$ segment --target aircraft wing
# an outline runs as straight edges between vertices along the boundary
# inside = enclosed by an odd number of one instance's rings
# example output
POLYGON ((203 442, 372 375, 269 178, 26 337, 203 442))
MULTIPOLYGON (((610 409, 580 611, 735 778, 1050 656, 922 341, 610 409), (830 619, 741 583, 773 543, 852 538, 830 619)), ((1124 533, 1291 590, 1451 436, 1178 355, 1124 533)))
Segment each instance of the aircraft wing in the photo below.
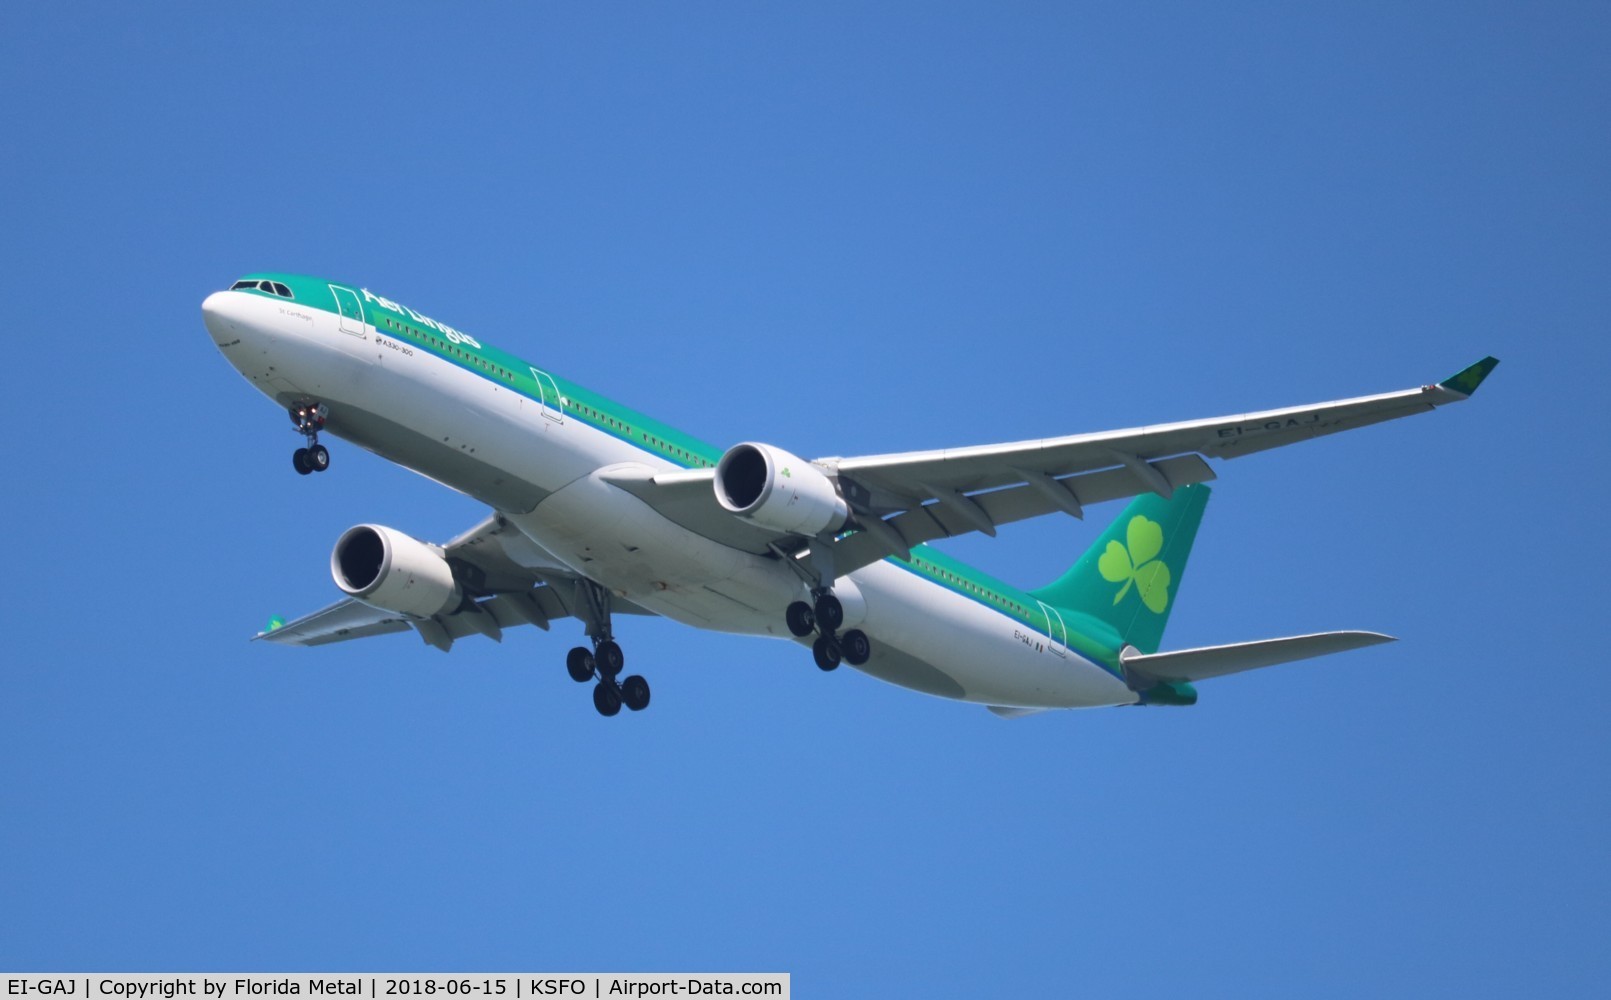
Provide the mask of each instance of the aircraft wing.
POLYGON ((1103 468, 1127 469, 1136 481, 1136 493, 1152 490, 1167 497, 1174 486, 1185 485, 1159 474, 1153 463, 1169 457, 1190 454, 1213 458, 1231 458, 1414 414, 1468 398, 1498 362, 1490 356, 1441 383, 1378 395, 1198 420, 1007 444, 851 458, 823 458, 817 463, 866 488, 866 506, 906 509, 929 500, 943 501, 942 493, 973 493, 1027 482, 1034 483, 1103 468))
MULTIPOLYGON (((494 514, 446 544, 443 551, 465 593, 465 602, 453 613, 418 619, 375 608, 350 598, 256 634, 254 638, 287 645, 314 646, 396 632, 416 631, 425 642, 447 651, 457 639, 479 634, 500 642, 504 629, 530 623, 547 631, 553 619, 575 616, 581 605, 575 593, 580 577, 545 553, 499 515, 494 514)), ((616 598, 610 607, 614 613, 651 614, 646 609, 616 598)))
POLYGON ((349 598, 285 623, 271 622, 269 628, 257 634, 254 638, 287 645, 314 646, 340 641, 409 630, 408 620, 349 598))
MULTIPOLYGON (((1154 492, 1168 498, 1175 488, 1216 478, 1205 460, 1231 458, 1423 412, 1468 398, 1499 362, 1491 356, 1438 383, 1390 393, 1206 419, 1005 444, 849 458, 822 458, 812 464, 835 477, 855 516, 850 532, 832 542, 834 572, 839 576, 892 555, 907 559, 912 545, 978 530, 993 536, 998 525, 1060 511, 1082 518, 1084 505, 1154 492)), ((646 469, 624 470, 606 477, 674 521, 717 541, 756 553, 798 554, 806 540, 754 526, 730 515, 714 500, 712 468, 656 474, 646 469)))

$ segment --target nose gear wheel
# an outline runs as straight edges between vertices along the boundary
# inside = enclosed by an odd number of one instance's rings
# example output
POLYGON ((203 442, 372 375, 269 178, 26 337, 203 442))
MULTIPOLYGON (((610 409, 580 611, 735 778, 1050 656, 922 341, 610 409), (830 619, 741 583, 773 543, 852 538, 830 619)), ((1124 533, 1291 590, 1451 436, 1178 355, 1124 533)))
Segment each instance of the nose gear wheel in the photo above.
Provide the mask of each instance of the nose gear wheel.
POLYGON ((289 412, 292 422, 307 441, 307 446, 296 450, 293 455, 293 466, 300 475, 326 471, 331 463, 327 448, 318 443, 318 433, 325 425, 329 410, 321 403, 304 403, 292 408, 289 412))

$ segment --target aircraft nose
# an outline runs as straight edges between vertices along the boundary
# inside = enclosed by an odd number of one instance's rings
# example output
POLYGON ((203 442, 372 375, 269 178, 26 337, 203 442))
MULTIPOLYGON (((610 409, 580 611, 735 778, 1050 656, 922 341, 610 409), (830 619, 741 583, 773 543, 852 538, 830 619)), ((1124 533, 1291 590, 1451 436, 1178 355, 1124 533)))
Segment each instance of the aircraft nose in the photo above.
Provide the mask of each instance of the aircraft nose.
POLYGON ((205 298, 201 306, 204 323, 215 342, 222 343, 239 335, 234 322, 237 311, 233 301, 235 296, 228 292, 220 291, 211 294, 205 298))

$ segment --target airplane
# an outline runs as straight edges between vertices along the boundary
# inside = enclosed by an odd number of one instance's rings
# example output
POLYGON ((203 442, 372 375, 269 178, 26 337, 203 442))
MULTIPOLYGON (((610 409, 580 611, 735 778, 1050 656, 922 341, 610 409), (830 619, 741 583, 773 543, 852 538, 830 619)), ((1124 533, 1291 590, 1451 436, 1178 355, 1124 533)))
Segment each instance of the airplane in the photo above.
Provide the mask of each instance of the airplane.
POLYGON ((751 441, 716 448, 360 285, 284 273, 253 273, 203 300, 203 324, 228 363, 286 412, 303 440, 291 463, 298 474, 325 473, 332 462, 320 434, 346 440, 490 507, 487 517, 444 544, 429 543, 382 524, 358 524, 336 539, 329 567, 343 600, 289 622, 276 618, 256 639, 305 647, 410 630, 443 652, 470 635, 499 640, 508 628, 577 618, 588 641, 566 654, 568 676, 592 687, 594 707, 604 717, 648 707, 651 689, 642 675, 625 675, 617 616, 658 615, 704 629, 788 639, 807 647, 823 672, 845 663, 881 680, 935 696, 980 704, 1004 718, 1075 707, 1195 704, 1197 681, 1394 640, 1374 631, 1338 631, 1168 651, 1159 649, 1215 475, 1206 460, 1231 458, 1430 410, 1469 398, 1499 362, 1489 356, 1441 382, 1389 393, 1206 419, 1003 444, 807 461, 774 444, 751 441), (1028 591, 986 575, 924 543, 1058 512, 1082 519, 1087 506, 1129 497, 1130 503, 1061 578, 1028 591))

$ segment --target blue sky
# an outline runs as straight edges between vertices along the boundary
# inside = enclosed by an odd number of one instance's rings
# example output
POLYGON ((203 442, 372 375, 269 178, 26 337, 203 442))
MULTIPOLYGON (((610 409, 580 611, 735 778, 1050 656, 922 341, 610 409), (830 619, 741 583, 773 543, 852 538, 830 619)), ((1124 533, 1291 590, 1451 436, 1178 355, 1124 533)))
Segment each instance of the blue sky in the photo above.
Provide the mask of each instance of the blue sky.
MULTIPOLYGON (((1611 154, 1611 18, 1603 4, 1311 5, 608 5, 9 7, 0 17, 0 242, 12 355, 0 373, 12 430, 3 501, 11 535, 0 597, 0 967, 11 969, 789 970, 800 996, 993 995, 1009 990, 1144 996, 1598 993, 1611 969, 1603 638, 1611 154), (477 504, 337 441, 330 475, 296 477, 290 424, 219 358, 199 322, 204 295, 258 268, 322 274, 366 285, 719 445, 763 439, 804 455, 849 455, 1041 437, 1396 389, 1442 378, 1489 352, 1505 362, 1470 405, 1218 466, 1220 477, 1164 645, 1176 648, 1336 628, 1374 628, 1403 637, 1393 646, 1204 684, 1196 708, 1058 713, 1012 722, 843 671, 824 677, 796 647, 635 620, 621 630, 629 659, 655 684, 651 711, 606 722, 561 666, 580 629, 530 630, 440 653, 407 636, 307 652, 245 642, 273 613, 292 615, 332 600, 326 553, 346 526, 372 520, 441 541, 483 516, 477 504)), ((1116 508, 946 545, 999 577, 1033 587, 1062 572, 1116 508)))

